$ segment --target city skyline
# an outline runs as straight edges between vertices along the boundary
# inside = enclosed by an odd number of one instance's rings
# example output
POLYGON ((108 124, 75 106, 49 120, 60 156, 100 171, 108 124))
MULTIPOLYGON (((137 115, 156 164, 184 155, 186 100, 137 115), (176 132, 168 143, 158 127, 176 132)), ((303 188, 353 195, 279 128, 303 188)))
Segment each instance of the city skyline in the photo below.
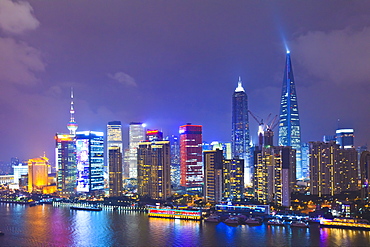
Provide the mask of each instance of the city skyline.
MULTIPOLYGON (((70 91, 73 86, 75 118, 80 131, 92 130, 104 131, 109 121, 121 121, 125 149, 128 142, 128 126, 130 122, 145 122, 149 128, 162 130, 165 136, 178 135, 178 127, 189 122, 203 126, 203 140, 210 142, 215 140, 231 142, 231 96, 240 75, 249 100, 249 109, 262 118, 279 113, 279 102, 286 49, 292 52, 300 112, 302 142, 321 141, 323 135, 334 135, 339 123, 339 128, 353 128, 355 132, 355 146, 363 145, 370 141, 370 132, 366 129, 370 116, 367 112, 370 102, 368 95, 370 73, 366 66, 370 61, 370 18, 367 13, 370 3, 364 3, 340 1, 335 3, 285 1, 277 3, 256 3, 249 1, 205 1, 201 3, 195 1, 139 4, 128 1, 111 1, 110 5, 97 1, 66 3, 59 1, 46 2, 32 1, 0 1, 0 8, 11 15, 0 15, 0 49, 3 53, 0 63, 0 81, 2 85, 0 96, 2 107, 0 114, 3 120, 0 128, 3 139, 0 155, 1 162, 9 162, 11 157, 18 157, 22 160, 40 156, 45 152, 47 157, 54 157, 54 133, 68 133, 66 126, 70 118, 70 91)), ((253 142, 257 142, 257 123, 251 119, 250 135, 253 142)))

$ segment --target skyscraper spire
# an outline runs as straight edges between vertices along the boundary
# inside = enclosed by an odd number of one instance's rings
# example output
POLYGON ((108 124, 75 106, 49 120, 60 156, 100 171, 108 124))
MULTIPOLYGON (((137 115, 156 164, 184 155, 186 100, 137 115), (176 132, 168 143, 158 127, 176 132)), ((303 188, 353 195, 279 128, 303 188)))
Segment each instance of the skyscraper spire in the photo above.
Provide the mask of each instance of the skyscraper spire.
POLYGON ((242 85, 241 79, 239 76, 238 86, 232 96, 232 148, 233 158, 244 159, 245 170, 245 174, 244 176, 245 180, 245 184, 250 184, 251 180, 251 170, 249 165, 250 147, 249 125, 248 112, 248 98, 242 85))
POLYGON ((71 100, 70 115, 71 113, 70 118, 70 120, 67 126, 67 127, 69 130, 71 135, 75 135, 76 133, 77 127, 78 129, 78 125, 75 121, 74 114, 75 113, 74 109, 73 96, 74 98, 73 93, 73 88, 71 88, 71 100))
POLYGON ((241 77, 239 75, 239 79, 237 89, 236 87, 235 92, 245 92, 245 91, 242 85, 241 77))
POLYGON ((301 138, 300 121, 298 108, 298 104, 295 85, 290 55, 290 51, 287 50, 284 76, 282 89, 280 111, 279 138, 279 146, 291 146, 296 150, 297 172, 296 174, 299 179, 302 175, 301 170, 301 138))

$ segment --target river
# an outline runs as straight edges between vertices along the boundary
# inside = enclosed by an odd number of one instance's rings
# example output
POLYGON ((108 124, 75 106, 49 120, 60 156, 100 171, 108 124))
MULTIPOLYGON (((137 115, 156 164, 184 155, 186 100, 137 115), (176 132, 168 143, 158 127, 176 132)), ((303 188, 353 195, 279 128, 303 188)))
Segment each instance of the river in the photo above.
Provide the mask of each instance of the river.
POLYGON ((149 218, 146 213, 111 211, 102 210, 98 212, 71 210, 66 206, 55 207, 51 205, 40 205, 32 207, 16 204, 0 203, 0 230, 6 234, 0 237, 0 246, 370 246, 370 231, 335 229, 325 228, 321 229, 316 225, 306 229, 263 225, 251 227, 244 225, 234 227, 219 223, 212 223, 173 219, 149 218))

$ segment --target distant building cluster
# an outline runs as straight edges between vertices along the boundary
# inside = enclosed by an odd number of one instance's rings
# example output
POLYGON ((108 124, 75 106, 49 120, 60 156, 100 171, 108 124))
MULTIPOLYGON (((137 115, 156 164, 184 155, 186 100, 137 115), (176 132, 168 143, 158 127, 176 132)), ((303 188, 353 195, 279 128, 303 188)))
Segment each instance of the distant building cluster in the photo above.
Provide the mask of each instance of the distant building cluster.
POLYGON ((366 147, 356 148, 354 144, 354 130, 350 128, 338 128, 333 135, 324 136, 323 141, 301 143, 301 130, 297 95, 290 54, 289 51, 286 55, 285 70, 280 105, 280 114, 270 121, 262 122, 248 108, 248 99, 240 77, 235 90, 232 95, 232 113, 231 142, 223 143, 219 142, 205 143, 202 138, 203 126, 189 123, 179 126, 179 134, 164 137, 163 132, 157 129, 147 129, 143 122, 131 122, 128 127, 128 146, 124 148, 122 136, 122 125, 120 121, 108 121, 106 133, 97 131, 77 131, 78 125, 75 120, 75 113, 72 91, 70 110, 70 120, 67 126, 69 133, 56 133, 55 138, 56 148, 55 175, 51 171, 48 158, 44 157, 31 159, 22 164, 16 158, 12 159, 13 174, 1 176, 1 183, 8 183, 15 189, 26 187, 29 192, 56 193, 66 197, 82 193, 118 197, 129 191, 147 199, 165 201, 175 193, 200 195, 206 203, 215 204, 225 201, 234 202, 242 202, 247 198, 251 198, 260 203, 289 207, 291 203, 291 196, 294 191, 300 191, 306 194, 320 196, 329 195, 333 196, 346 192, 361 191, 361 199, 369 201, 370 153, 366 147), (258 121, 259 127, 257 135, 258 143, 252 145, 249 128, 249 115, 258 121), (278 124, 278 139, 274 145, 274 129, 278 124))

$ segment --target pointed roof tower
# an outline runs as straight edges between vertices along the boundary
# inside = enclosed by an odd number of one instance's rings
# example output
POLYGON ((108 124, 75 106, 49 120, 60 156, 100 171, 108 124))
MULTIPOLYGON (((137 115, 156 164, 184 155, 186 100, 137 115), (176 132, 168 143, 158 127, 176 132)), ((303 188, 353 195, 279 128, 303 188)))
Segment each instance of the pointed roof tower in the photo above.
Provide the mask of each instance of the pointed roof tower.
POLYGON ((239 76, 238 86, 235 90, 235 92, 245 92, 245 91, 242 85, 241 77, 239 76))
POLYGON ((292 146, 296 151, 296 160, 297 164, 296 166, 297 172, 296 174, 298 179, 302 176, 301 171, 301 134, 300 121, 297 96, 292 66, 291 59, 289 50, 288 52, 287 50, 286 59, 284 77, 283 81, 281 98, 280 111, 279 138, 279 142, 278 140, 280 146, 292 146))
POLYGON ((70 118, 70 120, 68 124, 67 123, 67 127, 69 130, 71 135, 75 135, 76 133, 77 127, 78 129, 78 125, 75 121, 74 114, 75 113, 74 109, 73 96, 74 98, 73 92, 73 88, 71 88, 71 100, 70 115, 71 113, 70 118))

